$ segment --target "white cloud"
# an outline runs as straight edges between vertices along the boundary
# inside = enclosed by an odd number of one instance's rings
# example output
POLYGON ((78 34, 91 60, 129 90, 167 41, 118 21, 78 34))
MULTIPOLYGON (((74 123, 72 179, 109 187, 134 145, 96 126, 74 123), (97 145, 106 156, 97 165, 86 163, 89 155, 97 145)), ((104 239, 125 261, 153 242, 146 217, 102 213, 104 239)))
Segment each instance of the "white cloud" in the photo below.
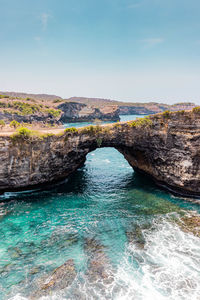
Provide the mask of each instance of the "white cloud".
POLYGON ((141 40, 141 41, 145 47, 153 47, 160 44, 164 42, 164 39, 162 38, 149 38, 145 39, 141 40))
POLYGON ((50 19, 51 15, 46 13, 43 13, 40 17, 40 18, 42 25, 42 29, 45 31, 48 25, 49 17, 50 19))

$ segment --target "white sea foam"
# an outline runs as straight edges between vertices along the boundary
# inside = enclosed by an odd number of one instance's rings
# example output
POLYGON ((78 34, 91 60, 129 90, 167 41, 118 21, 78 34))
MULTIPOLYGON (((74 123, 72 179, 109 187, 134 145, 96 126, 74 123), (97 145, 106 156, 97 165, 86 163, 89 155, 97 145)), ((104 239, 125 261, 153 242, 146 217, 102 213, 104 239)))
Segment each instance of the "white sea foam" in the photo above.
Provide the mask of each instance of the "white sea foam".
POLYGON ((104 159, 106 160, 103 160, 103 162, 108 163, 112 162, 108 159, 104 159))
POLYGON ((141 300, 152 299, 158 300, 162 299, 177 300, 189 299, 198 300, 200 296, 200 288, 199 284, 200 280, 200 239, 191 234, 182 232, 177 226, 167 221, 163 220, 160 224, 157 223, 153 231, 149 232, 149 231, 144 232, 146 243, 144 250, 137 250, 133 242, 127 248, 127 254, 124 262, 118 271, 118 280, 123 280, 128 286, 128 290, 124 295, 122 291, 119 299, 129 299, 130 291, 135 295, 134 299, 143 299, 141 300), (140 262, 140 266, 137 270, 131 269, 131 266, 138 261, 140 262))
MULTIPOLYGON (((50 297, 44 297, 40 299, 50 299, 54 300, 63 299, 85 299, 90 300, 94 299, 135 300, 185 300, 189 298, 193 300, 200 300, 200 294, 200 239, 189 233, 185 233, 175 224, 168 219, 156 219, 152 228, 143 230, 144 237, 146 242, 144 249, 138 249, 134 241, 127 244, 124 257, 116 271, 106 269, 113 274, 114 281, 108 284, 103 283, 101 280, 97 283, 89 282, 87 276, 83 273, 78 275, 72 286, 65 290, 58 292, 50 297)), ((10 300, 24 300, 27 299, 18 294, 10 300)))

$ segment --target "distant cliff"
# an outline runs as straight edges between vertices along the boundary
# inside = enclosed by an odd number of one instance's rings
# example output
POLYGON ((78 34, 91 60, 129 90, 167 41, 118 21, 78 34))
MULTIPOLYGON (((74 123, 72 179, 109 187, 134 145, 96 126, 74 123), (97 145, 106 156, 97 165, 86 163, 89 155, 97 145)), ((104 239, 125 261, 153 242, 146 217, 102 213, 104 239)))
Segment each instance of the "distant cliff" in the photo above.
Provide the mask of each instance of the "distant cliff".
POLYGON ((134 103, 130 105, 120 105, 119 108, 119 113, 122 115, 126 115, 135 114, 144 115, 151 114, 160 113, 167 110, 172 111, 186 110, 190 110, 194 108, 196 105, 193 103, 178 103, 173 105, 169 105, 156 103, 149 103, 137 105, 134 105, 134 103))
POLYGON ((93 121, 97 119, 103 121, 119 121, 119 115, 129 115, 131 114, 146 115, 158 113, 169 110, 169 111, 190 110, 196 106, 194 103, 178 103, 173 105, 169 105, 155 102, 141 103, 124 102, 106 99, 96 98, 73 97, 68 99, 63 99, 60 97, 55 95, 37 94, 31 94, 11 92, 0 92, 0 120, 4 120, 8 124, 11 120, 15 120, 21 123, 23 122, 28 123, 62 124, 66 122, 72 122, 93 121))
POLYGON ((6 93, 0 94, 0 120, 4 120, 5 123, 10 123, 13 119, 21 123, 37 123, 44 124, 42 123, 58 124, 62 124, 66 122, 89 121, 93 121, 97 119, 104 121, 119 121, 119 110, 118 106, 114 105, 107 105, 103 107, 99 108, 79 103, 67 102, 63 99, 56 96, 46 95, 19 94, 14 92, 10 93, 6 93))
POLYGON ((118 105, 119 107, 119 114, 123 115, 136 114, 142 115, 159 113, 167 110, 171 111, 186 110, 190 110, 196 106, 196 104, 194 103, 186 102, 182 103, 178 103, 171 105, 166 104, 162 103, 150 102, 143 103, 133 102, 127 102, 111 100, 108 99, 96 98, 76 97, 72 97, 66 100, 68 102, 72 101, 78 103, 80 103, 100 108, 109 105, 118 105))
POLYGON ((67 102, 59 105, 58 107, 62 112, 60 119, 61 123, 71 122, 92 121, 96 119, 104 121, 118 121, 119 119, 119 110, 118 106, 110 105, 109 107, 108 105, 101 108, 97 108, 88 106, 85 104, 69 102, 67 102))

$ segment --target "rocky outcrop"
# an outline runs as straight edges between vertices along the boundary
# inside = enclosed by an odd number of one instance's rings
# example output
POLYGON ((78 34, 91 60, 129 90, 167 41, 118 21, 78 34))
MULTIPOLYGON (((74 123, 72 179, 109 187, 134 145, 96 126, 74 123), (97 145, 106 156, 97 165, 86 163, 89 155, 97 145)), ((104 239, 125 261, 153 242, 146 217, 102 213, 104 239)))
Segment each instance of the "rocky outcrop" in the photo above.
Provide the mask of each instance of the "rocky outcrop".
POLYGON ((53 293, 57 291, 59 291, 66 288, 71 285, 74 280, 76 276, 76 271, 74 261, 71 258, 62 265, 54 270, 51 275, 41 279, 37 281, 37 290, 28 298, 33 300, 38 299, 44 296, 49 296, 53 293))
POLYGON ((112 283, 114 279, 112 270, 111 265, 108 258, 105 253, 105 247, 98 241, 93 238, 94 239, 89 238, 85 240, 84 248, 86 253, 89 257, 88 268, 86 275, 90 283, 94 284, 99 282, 103 282, 104 286, 105 285, 112 283))
MULTIPOLYGON (((4 120, 5 123, 10 123, 13 119, 21 123, 27 123, 31 124, 36 123, 43 124, 62 124, 68 122, 94 121, 98 119, 104 121, 119 121, 119 111, 118 106, 114 105, 107 105, 103 107, 98 108, 84 104, 79 103, 67 102, 62 99, 54 99, 50 100, 51 96, 45 100, 39 98, 33 99, 28 97, 26 98, 18 98, 4 95, 0 95, 0 120, 4 120)), ((39 97, 43 95, 35 95, 39 97)))
POLYGON ((6 122, 4 123, 9 123, 14 120, 20 123, 20 124, 25 123, 32 124, 36 123, 41 125, 44 124, 49 124, 60 125, 62 124, 59 119, 59 117, 56 117, 49 113, 42 113, 38 112, 34 114, 21 115, 16 113, 11 114, 11 113, 4 112, 0 112, 0 120, 4 120, 6 122))
POLYGON ((67 102, 59 105, 58 107, 62 112, 60 119, 62 123, 82 121, 86 121, 86 122, 90 121, 94 121, 96 119, 104 121, 118 121, 119 119, 119 110, 117 106, 106 106, 102 108, 97 108, 88 106, 84 104, 72 102, 67 102))
POLYGON ((66 100, 67 101, 74 102, 84 104, 95 107, 101 108, 106 106, 115 105, 119 107, 119 114, 122 115, 131 115, 129 114, 146 115, 160 113, 167 110, 171 111, 186 110, 190 110, 196 106, 194 103, 186 102, 182 102, 171 105, 163 103, 151 102, 142 103, 140 102, 132 102, 134 101, 129 102, 119 101, 107 99, 97 98, 76 97, 72 97, 66 100))
POLYGON ((141 104, 143 103, 137 104, 131 103, 128 105, 120 105, 119 107, 119 111, 120 115, 130 115, 134 114, 141 115, 146 115, 160 113, 167 110, 172 111, 186 110, 190 110, 194 108, 196 105, 193 103, 179 103, 172 105, 163 104, 155 103, 147 103, 141 104))
POLYGON ((73 129, 69 129, 62 134, 56 135, 47 135, 43 137, 20 135, 13 138, 9 136, 0 136, 0 157, 1 161, 0 178, 0 190, 26 189, 64 179, 78 168, 84 163, 87 154, 99 147, 114 147, 122 153, 132 167, 136 170, 148 175, 158 184, 181 194, 200 196, 200 114, 198 110, 190 112, 165 113, 152 116, 151 117, 125 123, 118 123, 106 126, 91 126, 77 130, 73 129))

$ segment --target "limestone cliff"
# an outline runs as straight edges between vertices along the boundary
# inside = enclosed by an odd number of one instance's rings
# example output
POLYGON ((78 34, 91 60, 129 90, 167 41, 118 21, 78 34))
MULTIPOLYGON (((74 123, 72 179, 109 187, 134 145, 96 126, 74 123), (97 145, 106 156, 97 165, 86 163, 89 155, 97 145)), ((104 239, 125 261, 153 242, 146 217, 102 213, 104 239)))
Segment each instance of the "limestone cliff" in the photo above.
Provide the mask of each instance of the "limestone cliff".
POLYGON ((119 119, 119 111, 118 106, 113 105, 107 106, 101 108, 97 108, 90 106, 88 106, 84 104, 72 102, 66 102, 59 105, 58 108, 62 111, 61 115, 60 120, 63 123, 72 122, 93 121, 96 119, 104 121, 118 121, 119 119))
POLYGON ((73 129, 66 130, 65 133, 57 135, 50 135, 41 137, 28 135, 16 135, 15 137, 5 136, 0 136, 0 157, 1 161, 0 178, 0 191, 4 190, 25 189, 63 179, 73 172, 84 163, 87 154, 99 147, 114 147, 121 152, 133 168, 150 176, 154 179, 156 183, 182 194, 195 195, 200 196, 200 114, 198 109, 192 112, 182 112, 158 114, 153 116, 135 121, 124 123, 118 123, 107 126, 88 127, 77 130, 73 129))

